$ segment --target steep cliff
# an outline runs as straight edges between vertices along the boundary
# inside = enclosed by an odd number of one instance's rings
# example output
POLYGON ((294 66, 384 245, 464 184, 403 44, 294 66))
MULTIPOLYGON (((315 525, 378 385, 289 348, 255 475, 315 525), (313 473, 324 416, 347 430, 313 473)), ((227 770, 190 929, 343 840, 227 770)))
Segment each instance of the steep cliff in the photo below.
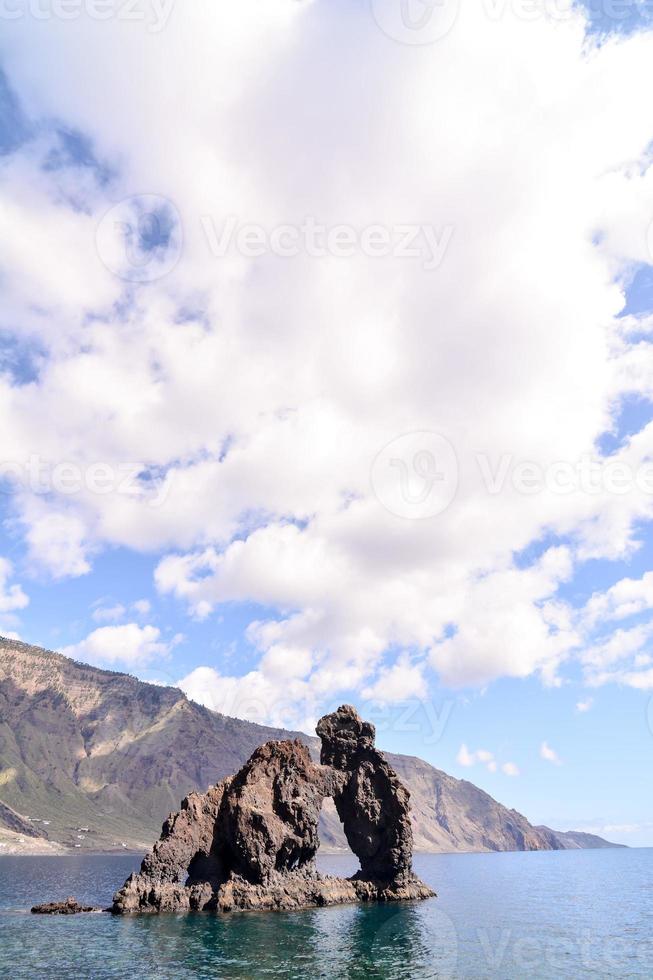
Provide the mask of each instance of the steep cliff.
MULTIPOLYGON (((158 837, 163 819, 192 791, 202 792, 241 767, 259 745, 271 739, 300 738, 309 745, 314 759, 319 757, 319 741, 300 733, 265 727, 216 713, 188 700, 180 690, 140 682, 129 675, 100 670, 48 651, 11 640, 0 639, 0 803, 0 831, 4 828, 7 840, 43 840, 83 849, 147 848, 158 837), (34 827, 35 839, 24 836, 29 826, 34 827)), ((508 809, 469 782, 458 780, 414 757, 388 754, 388 760, 410 792, 415 850, 446 851, 544 849, 607 845, 599 839, 585 841, 579 834, 562 834, 530 824, 523 815, 508 809)), ((320 824, 322 847, 347 847, 333 804, 326 799, 320 824)))

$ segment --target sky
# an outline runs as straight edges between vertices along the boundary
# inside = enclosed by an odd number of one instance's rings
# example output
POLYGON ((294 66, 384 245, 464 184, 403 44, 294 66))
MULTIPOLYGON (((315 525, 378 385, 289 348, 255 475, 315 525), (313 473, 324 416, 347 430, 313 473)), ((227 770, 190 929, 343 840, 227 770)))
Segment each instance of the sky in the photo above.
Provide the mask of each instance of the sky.
POLYGON ((653 154, 653 22, 648 4, 597 0, 587 9, 558 0, 328 0, 138 0, 5 0, 0 45, 0 631, 84 661, 183 689, 188 696, 226 714, 311 732, 318 716, 347 701, 376 723, 381 748, 413 754, 480 786, 536 823, 590 831, 630 845, 653 845, 650 770, 653 753, 653 154))

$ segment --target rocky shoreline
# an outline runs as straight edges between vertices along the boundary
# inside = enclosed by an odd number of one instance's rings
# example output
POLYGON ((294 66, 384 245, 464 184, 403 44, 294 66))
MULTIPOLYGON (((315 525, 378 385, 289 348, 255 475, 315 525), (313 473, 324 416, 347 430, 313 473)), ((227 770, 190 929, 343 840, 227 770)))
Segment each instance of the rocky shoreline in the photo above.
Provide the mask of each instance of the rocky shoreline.
POLYGON ((72 896, 63 901, 46 903, 34 906, 30 910, 32 914, 49 915, 68 915, 86 913, 108 912, 112 910, 89 906, 84 906, 77 902, 78 901, 72 896))

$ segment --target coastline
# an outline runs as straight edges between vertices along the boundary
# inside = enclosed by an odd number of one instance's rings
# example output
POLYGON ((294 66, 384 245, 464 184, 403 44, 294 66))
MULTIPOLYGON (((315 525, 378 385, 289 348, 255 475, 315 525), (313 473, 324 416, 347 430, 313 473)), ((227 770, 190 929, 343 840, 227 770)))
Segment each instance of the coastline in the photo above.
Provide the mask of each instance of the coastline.
MULTIPOLYGON (((142 859, 151 848, 151 844, 140 848, 135 847, 77 848, 42 839, 25 839, 21 841, 8 841, 4 838, 9 835, 0 831, 0 858, 7 856, 15 857, 24 856, 75 857, 91 857, 134 856, 142 859)), ((547 850, 523 850, 504 851, 485 849, 453 850, 422 850, 414 850, 414 855, 451 855, 510 854, 521 853, 542 854, 571 853, 575 853, 576 849, 547 850)), ((318 854, 327 857, 354 857, 347 849, 321 847, 318 854)), ((623 849, 634 850, 642 849, 621 844, 616 844, 610 847, 594 848, 581 848, 577 850, 618 850, 623 849)))
POLYGON ((142 855, 149 849, 150 845, 121 847, 77 847, 64 844, 41 837, 32 837, 0 827, 0 856, 42 856, 65 857, 81 856, 142 855))

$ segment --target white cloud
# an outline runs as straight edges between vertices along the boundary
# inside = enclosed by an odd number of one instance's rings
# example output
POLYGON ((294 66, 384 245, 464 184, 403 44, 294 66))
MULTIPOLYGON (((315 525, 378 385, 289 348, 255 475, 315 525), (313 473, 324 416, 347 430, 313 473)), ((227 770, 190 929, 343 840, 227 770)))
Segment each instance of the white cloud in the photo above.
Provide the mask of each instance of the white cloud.
POLYGON ((459 765, 466 767, 470 767, 474 765, 476 760, 474 753, 470 753, 465 743, 462 743, 456 758, 459 765))
POLYGON ((581 713, 585 713, 589 711, 593 705, 594 702, 592 696, 587 698, 576 703, 576 708, 577 712, 581 713))
POLYGON ((641 579, 624 578, 602 593, 594 593, 585 607, 585 616, 589 626, 593 625, 598 621, 602 622, 623 619, 653 608, 653 572, 646 572, 641 579))
POLYGON ((424 699, 427 693, 427 686, 423 673, 423 669, 419 666, 411 664, 408 658, 403 656, 392 667, 382 668, 374 684, 362 690, 362 694, 364 698, 386 704, 401 702, 411 698, 424 699))
POLYGON ((547 741, 542 741, 540 748, 540 757, 544 760, 552 763, 556 765, 563 765, 556 751, 548 745, 547 741))
POLYGON ((568 613, 563 604, 551 601, 560 582, 570 576, 570 555, 566 549, 551 549, 529 570, 510 569, 489 574, 468 585, 461 609, 452 610, 459 625, 454 635, 435 644, 431 651, 431 662, 445 681, 454 685, 486 682, 499 674, 524 677, 539 669, 546 680, 554 679, 557 665, 578 643, 578 637, 572 628, 568 613))
POLYGON ((147 616, 151 611, 151 604, 149 600, 145 599, 139 599, 132 603, 132 609, 142 616, 147 616))
MULTIPOLYGON (((647 572, 639 579, 623 578, 604 591, 593 593, 584 606, 570 615, 577 638, 578 658, 583 666, 585 683, 593 688, 609 683, 616 683, 645 690, 653 686, 652 671, 648 669, 653 662, 650 639, 653 635, 653 573, 647 572), (630 625, 615 625, 626 620, 631 620, 630 625)), ((590 710, 593 702, 590 698, 576 703, 577 712, 590 710)))
POLYGON ((625 629, 618 629, 606 639, 587 644, 581 657, 585 671, 585 683, 593 687, 598 687, 608 683, 617 683, 640 689, 648 689, 652 684, 653 670, 641 670, 651 664, 651 657, 647 652, 653 632, 653 620, 625 629))
POLYGON ((518 767, 515 763, 511 762, 505 762, 501 768, 503 773, 511 777, 516 777, 520 775, 520 771, 518 767))
MULTIPOLYGON (((644 691, 653 690, 653 668, 644 670, 638 669, 631 669, 627 667, 625 668, 596 672, 588 677, 588 682, 597 687, 609 683, 614 683, 644 691)), ((633 668, 639 668, 644 665, 642 661, 635 659, 633 663, 633 668)), ((646 663, 651 662, 647 659, 646 663)))
POLYGON ((47 508, 44 502, 39 500, 28 505, 22 519, 28 524, 25 535, 30 560, 35 569, 43 569, 55 580, 87 574, 91 569, 85 537, 87 533, 85 523, 79 516, 66 512, 47 508))
POLYGON ((198 667, 176 684, 189 698, 218 712, 231 716, 245 718, 260 723, 298 730, 313 734, 317 720, 324 713, 321 706, 317 705, 309 685, 301 678, 271 676, 262 671, 253 671, 241 677, 226 676, 211 667, 198 667))
POLYGON ((471 767, 477 764, 483 764, 489 772, 494 773, 497 771, 498 765, 493 753, 484 749, 479 749, 473 752, 470 751, 465 743, 462 743, 456 757, 458 764, 465 767, 471 767))
POLYGON ((131 668, 140 668, 167 659, 173 646, 177 643, 179 638, 175 637, 172 641, 164 641, 158 628, 148 625, 142 627, 134 623, 97 628, 79 643, 62 648, 60 652, 69 657, 98 666, 125 666, 131 668))
MULTIPOLYGON (((565 661, 585 647, 601 650, 587 669, 628 676, 557 594, 582 560, 623 557, 637 547, 638 527, 653 515, 653 497, 645 492, 524 492, 512 481, 519 463, 573 464, 594 450, 624 392, 649 386, 650 344, 634 343, 619 320, 627 263, 645 261, 646 228, 653 213, 650 120, 631 95, 653 84, 653 36, 644 34, 592 46, 580 9, 562 23, 523 20, 508 8, 498 21, 468 3, 447 38, 421 49, 395 43, 379 30, 364 4, 343 15, 333 4, 243 1, 230 6, 199 0, 157 35, 133 22, 13 22, 0 47, 10 81, 43 134, 53 118, 84 133, 114 176, 107 182, 74 163, 48 169, 56 137, 42 134, 6 160, 0 179, 4 231, 0 264, 6 293, 0 325, 35 339, 45 352, 36 381, 18 385, 0 377, 4 457, 21 468, 37 453, 50 476, 56 463, 73 462, 85 474, 99 462, 120 477, 105 491, 37 491, 23 471, 17 474, 16 527, 23 527, 31 565, 58 578, 87 574, 99 549, 122 545, 158 555, 157 587, 205 619, 223 602, 255 602, 275 611, 248 633, 261 659, 247 677, 211 677, 211 698, 226 690, 244 704, 247 684, 276 705, 288 687, 308 718, 315 698, 349 689, 388 698, 396 688, 420 697, 433 674, 454 687, 534 674, 558 684, 565 661), (430 271, 409 258, 213 257, 200 221, 207 214, 221 227, 229 213, 269 229, 306 219, 364 227, 429 222, 454 231, 441 267, 430 271), (179 262, 167 277, 136 288, 111 275, 93 246, 98 222, 114 202, 140 191, 167 196, 181 217, 184 243, 179 262), (404 432, 439 430, 453 443, 458 461, 458 494, 444 515, 411 521, 388 512, 370 490, 370 467, 381 449, 404 432), (529 562, 514 557, 548 533, 569 543, 529 562), (486 483, 507 458, 506 481, 496 493, 486 483), (271 123, 280 104, 293 125, 282 130, 271 123), (388 659, 395 650, 410 651, 410 660, 388 659)), ((616 620, 650 603, 649 581, 640 589, 623 586, 587 612, 616 620)), ((616 458, 638 468, 648 460, 651 432, 644 429, 619 450, 616 458)))
POLYGON ((13 574, 13 567, 11 563, 8 559, 0 557, 0 613, 9 613, 26 607, 29 603, 29 599, 19 584, 8 584, 13 574))
POLYGON ((581 832, 595 834, 601 836, 609 837, 612 835, 628 835, 648 831, 653 828, 653 824, 649 822, 635 823, 608 823, 592 822, 594 823, 582 824, 574 828, 581 832))
POLYGON ((126 613, 126 607, 119 603, 112 606, 99 606, 93 610, 92 616, 95 621, 100 622, 110 622, 122 619, 126 613))

